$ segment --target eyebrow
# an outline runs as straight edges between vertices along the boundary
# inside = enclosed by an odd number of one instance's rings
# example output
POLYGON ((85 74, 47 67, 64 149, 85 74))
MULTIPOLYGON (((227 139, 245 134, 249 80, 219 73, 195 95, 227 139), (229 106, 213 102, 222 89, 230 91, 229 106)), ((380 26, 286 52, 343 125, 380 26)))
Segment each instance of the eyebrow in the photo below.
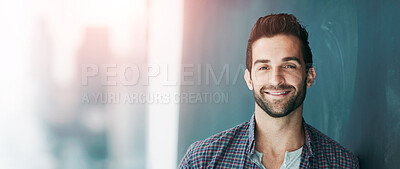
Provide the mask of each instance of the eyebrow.
POLYGON ((263 59, 259 59, 255 61, 254 64, 255 65, 259 63, 267 63, 271 61, 269 60, 263 59))
MULTIPOLYGON (((297 63, 301 65, 301 62, 299 58, 292 56, 290 57, 286 57, 281 60, 285 62, 290 61, 294 61, 299 62, 297 63)), ((260 60, 256 60, 254 63, 254 65, 258 64, 259 63, 266 63, 270 62, 270 60, 264 59, 258 59, 260 60)))
POLYGON ((301 62, 299 58, 292 56, 290 57, 286 57, 281 60, 286 62, 287 61, 294 61, 299 62, 297 63, 301 65, 301 62))

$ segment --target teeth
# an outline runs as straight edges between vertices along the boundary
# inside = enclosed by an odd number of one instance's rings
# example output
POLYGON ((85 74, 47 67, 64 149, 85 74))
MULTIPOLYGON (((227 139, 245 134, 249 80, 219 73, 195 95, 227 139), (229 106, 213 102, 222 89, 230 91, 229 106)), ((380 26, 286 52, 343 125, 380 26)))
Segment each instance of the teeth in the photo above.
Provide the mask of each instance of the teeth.
POLYGON ((277 95, 284 94, 288 93, 288 91, 286 92, 267 92, 270 94, 277 95))

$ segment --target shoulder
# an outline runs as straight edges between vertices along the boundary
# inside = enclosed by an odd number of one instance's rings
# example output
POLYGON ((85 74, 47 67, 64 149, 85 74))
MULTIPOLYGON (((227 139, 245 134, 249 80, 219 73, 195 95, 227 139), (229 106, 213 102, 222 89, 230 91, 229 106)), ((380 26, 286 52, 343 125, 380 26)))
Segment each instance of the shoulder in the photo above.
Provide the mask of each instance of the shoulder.
POLYGON ((233 154, 236 156, 242 154, 246 149, 248 133, 249 121, 241 124, 234 127, 211 136, 203 140, 197 141, 190 145, 180 165, 180 168, 186 168, 183 166, 197 166, 197 167, 207 165, 211 163, 218 163, 225 158, 233 154))
POLYGON ((338 167, 343 168, 341 167, 350 168, 359 168, 359 162, 357 157, 350 151, 346 148, 341 145, 337 142, 316 129, 310 125, 307 124, 308 130, 310 133, 310 137, 312 141, 313 144, 314 142, 313 149, 313 153, 315 153, 317 159, 315 160, 320 160, 325 161, 329 163, 331 167, 338 167))

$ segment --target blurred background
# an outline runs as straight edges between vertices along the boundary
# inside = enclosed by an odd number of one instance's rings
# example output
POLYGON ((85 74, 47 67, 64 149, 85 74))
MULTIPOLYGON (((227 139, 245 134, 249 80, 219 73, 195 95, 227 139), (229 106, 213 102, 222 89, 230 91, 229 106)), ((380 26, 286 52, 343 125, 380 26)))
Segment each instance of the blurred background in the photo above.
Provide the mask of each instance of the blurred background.
POLYGON ((360 158, 361 168, 396 168, 400 163, 400 60, 398 29, 400 30, 399 16, 400 2, 394 0, 382 1, 334 0, 322 1, 314 0, 294 1, 254 0, 250 1, 238 0, 76 0, 0 0, 0 169, 73 169, 77 168, 98 169, 158 168, 169 169, 176 168, 191 143, 249 120, 254 110, 253 94, 247 88, 243 79, 246 47, 250 29, 258 18, 267 14, 284 12, 294 14, 308 30, 317 76, 315 85, 308 90, 303 116, 307 122, 348 148, 360 158))

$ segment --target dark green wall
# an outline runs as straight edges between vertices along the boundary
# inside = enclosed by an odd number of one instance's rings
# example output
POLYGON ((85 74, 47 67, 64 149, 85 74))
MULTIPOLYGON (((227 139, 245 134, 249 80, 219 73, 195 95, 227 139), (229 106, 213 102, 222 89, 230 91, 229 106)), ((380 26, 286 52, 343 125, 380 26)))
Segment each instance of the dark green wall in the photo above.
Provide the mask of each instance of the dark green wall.
POLYGON ((193 104, 182 104, 180 108, 179 139, 178 159, 180 160, 191 143, 249 120, 254 110, 254 103, 252 93, 247 89, 241 73, 235 84, 236 72, 237 68, 244 65, 245 59, 245 50, 250 29, 258 18, 267 14, 284 12, 294 14, 306 26, 310 36, 310 44, 317 73, 317 79, 315 85, 307 90, 307 94, 304 110, 304 118, 309 123, 354 152, 360 159, 362 168, 396 168, 400 161, 400 62, 399 53, 400 37, 397 32, 400 28, 399 17, 400 1, 385 1, 317 0, 295 1, 283 0, 279 1, 241 0, 185 0, 185 6, 184 19, 183 64, 202 64, 202 70, 194 69, 194 77, 205 76, 204 64, 211 64, 218 76, 225 64, 229 65, 230 71, 228 84, 224 80, 219 85, 214 83, 189 86, 182 86, 182 92, 224 92, 229 94, 229 103, 193 104))

